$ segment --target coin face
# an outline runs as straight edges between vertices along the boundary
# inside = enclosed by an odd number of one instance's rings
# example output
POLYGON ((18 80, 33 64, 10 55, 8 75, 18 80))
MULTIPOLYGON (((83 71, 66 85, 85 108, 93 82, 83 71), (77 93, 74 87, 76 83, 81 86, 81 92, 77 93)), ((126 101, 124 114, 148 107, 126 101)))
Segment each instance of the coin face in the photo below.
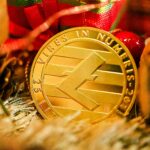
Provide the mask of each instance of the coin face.
POLYGON ((45 43, 39 51, 33 63, 30 76, 30 88, 33 99, 37 108, 43 117, 48 119, 59 116, 61 117, 73 114, 79 111, 81 112, 77 119, 88 119, 91 121, 105 116, 115 110, 117 115, 118 113, 124 116, 128 115, 135 101, 137 85, 137 70, 133 59, 128 49, 116 38, 111 34, 105 31, 89 27, 81 27, 77 28, 74 28, 61 32, 50 39, 45 43))

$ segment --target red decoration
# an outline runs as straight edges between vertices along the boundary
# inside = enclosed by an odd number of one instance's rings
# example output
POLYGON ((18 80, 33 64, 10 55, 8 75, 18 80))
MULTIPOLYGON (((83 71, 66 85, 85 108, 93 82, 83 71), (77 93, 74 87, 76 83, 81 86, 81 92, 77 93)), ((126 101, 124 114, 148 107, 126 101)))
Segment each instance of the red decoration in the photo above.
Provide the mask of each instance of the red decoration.
POLYGON ((127 46, 135 60, 138 65, 140 58, 140 57, 144 48, 145 44, 144 46, 144 39, 139 36, 136 34, 131 32, 125 31, 116 31, 118 32, 114 33, 115 36, 127 46))
MULTIPOLYGON (((14 37, 18 38, 28 36, 30 36, 30 43, 26 38, 18 41, 20 46, 18 46, 19 49, 25 48, 25 44, 30 46, 27 48, 38 50, 45 41, 58 32, 58 26, 62 27, 67 26, 67 27, 80 26, 90 26, 97 27, 102 29, 109 30, 111 25, 116 18, 121 8, 124 4, 125 0, 113 0, 116 2, 112 2, 111 8, 109 5, 110 5, 110 1, 108 0, 106 2, 102 2, 98 4, 92 5, 87 5, 79 6, 82 8, 77 9, 73 9, 77 7, 72 7, 73 5, 65 3, 60 2, 59 4, 56 0, 43 0, 42 3, 26 7, 8 6, 8 8, 10 19, 10 34, 14 37), (99 9, 103 7, 104 12, 98 13, 89 10, 91 10, 95 8, 99 9), (44 20, 49 19, 50 23, 48 23, 44 20), (34 41, 33 45, 33 46, 29 45, 34 41), (32 32, 31 32, 34 28, 36 30, 32 32), (57 19, 61 17, 62 17, 60 20, 57 19), (57 15, 53 15, 56 13, 57 11, 57 15), (52 19, 48 17, 52 16, 52 19), (34 42, 35 37, 36 39, 34 42), (65 9, 65 11, 62 10, 65 9)), ((11 43, 7 42, 7 46, 5 45, 4 44, 5 49, 9 49, 7 48, 10 47, 11 43)), ((14 41, 16 44, 15 48, 17 48, 17 44, 18 43, 14 41)), ((72 0, 68 0, 69 3, 72 0)))
MULTIPOLYGON (((85 26, 90 26, 106 30, 107 31, 109 31, 112 24, 115 20, 117 18, 118 14, 122 8, 123 7, 124 7, 126 0, 120 0, 114 3, 109 3, 106 5, 105 6, 93 11, 83 12, 85 13, 75 15, 65 16, 61 18, 60 19, 60 24, 62 28, 64 27, 68 27, 85 26)), ((62 2, 58 4, 59 8, 59 10, 66 9, 66 8, 70 8, 76 5, 73 3, 72 5, 72 1, 74 0, 61 0, 62 2)), ((123 21, 122 23, 122 20, 119 26, 121 28, 126 28, 126 22, 123 21)), ((75 4, 78 5, 78 4, 79 3, 75 4)), ((87 1, 89 0, 84 0, 87 1)))

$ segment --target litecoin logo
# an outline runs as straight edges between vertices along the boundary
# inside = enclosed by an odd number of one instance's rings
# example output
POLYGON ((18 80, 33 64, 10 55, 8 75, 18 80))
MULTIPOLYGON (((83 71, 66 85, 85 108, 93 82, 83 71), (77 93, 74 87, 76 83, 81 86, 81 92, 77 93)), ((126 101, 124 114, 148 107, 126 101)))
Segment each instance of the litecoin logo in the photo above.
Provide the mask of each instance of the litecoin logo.
POLYGON ((114 109, 122 115, 127 115, 132 106, 135 99, 136 89, 136 68, 133 60, 129 52, 125 46, 113 36, 111 34, 104 31, 93 28, 86 28, 75 28, 64 31, 58 34, 51 39, 41 48, 34 61, 31 73, 31 91, 33 99, 39 111, 43 117, 47 118, 70 115, 78 111, 81 112, 78 119, 88 119, 92 121, 99 118, 104 117, 110 113, 114 109))

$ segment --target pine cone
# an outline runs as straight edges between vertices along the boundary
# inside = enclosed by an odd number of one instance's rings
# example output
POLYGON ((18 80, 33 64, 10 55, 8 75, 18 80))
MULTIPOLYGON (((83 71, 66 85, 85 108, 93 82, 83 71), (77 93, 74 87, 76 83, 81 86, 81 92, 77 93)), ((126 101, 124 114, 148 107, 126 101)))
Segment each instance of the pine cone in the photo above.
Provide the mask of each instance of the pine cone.
POLYGON ((30 62, 32 61, 35 54, 35 52, 22 51, 20 52, 21 51, 5 55, 0 55, 0 90, 0 96, 2 100, 4 100, 11 96, 15 95, 17 93, 20 86, 20 84, 24 82, 24 83, 26 86, 25 80, 26 82, 26 78, 25 71, 27 63, 28 63, 28 68, 29 66, 30 68, 29 63, 30 62))

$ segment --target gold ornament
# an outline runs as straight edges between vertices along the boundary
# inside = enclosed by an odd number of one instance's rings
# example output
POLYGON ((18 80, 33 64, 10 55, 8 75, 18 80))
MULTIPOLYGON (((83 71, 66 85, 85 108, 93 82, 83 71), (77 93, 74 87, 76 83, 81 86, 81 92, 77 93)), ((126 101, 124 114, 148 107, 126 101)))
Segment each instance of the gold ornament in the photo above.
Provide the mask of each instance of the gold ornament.
POLYGON ((88 119, 92 122, 98 119, 105 117, 114 111, 124 116, 128 115, 134 103, 136 95, 137 85, 137 70, 133 59, 128 49, 116 38, 111 34, 105 31, 89 27, 79 27, 66 30, 56 35, 47 41, 42 47, 35 58, 31 71, 30 78, 30 88, 32 96, 37 108, 43 117, 48 119, 59 116, 63 117, 80 111, 80 116, 76 119, 88 119))

